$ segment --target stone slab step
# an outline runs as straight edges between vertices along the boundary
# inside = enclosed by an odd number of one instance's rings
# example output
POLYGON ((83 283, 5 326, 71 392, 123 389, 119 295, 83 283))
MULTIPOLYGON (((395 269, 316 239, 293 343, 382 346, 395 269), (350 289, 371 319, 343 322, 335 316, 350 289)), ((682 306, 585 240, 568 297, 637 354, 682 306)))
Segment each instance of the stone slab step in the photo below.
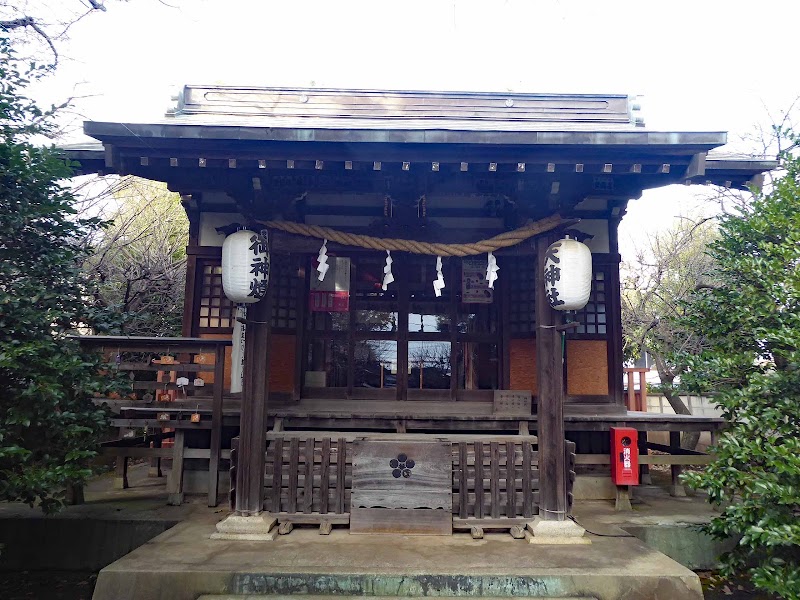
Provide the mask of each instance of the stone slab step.
MULTIPOLYGON (((230 594, 224 594, 220 595, 205 595, 199 596, 197 600, 347 600, 370 597, 359 595, 305 595, 301 594, 285 595, 281 594, 269 595, 260 595, 244 594, 240 595, 230 594)), ((597 600, 597 598, 584 596, 580 597, 563 597, 548 596, 539 598, 536 600, 597 600)), ((463 596, 472 600, 517 600, 513 597, 463 596)), ((408 597, 396 596, 370 596, 382 600, 408 600, 408 597)))

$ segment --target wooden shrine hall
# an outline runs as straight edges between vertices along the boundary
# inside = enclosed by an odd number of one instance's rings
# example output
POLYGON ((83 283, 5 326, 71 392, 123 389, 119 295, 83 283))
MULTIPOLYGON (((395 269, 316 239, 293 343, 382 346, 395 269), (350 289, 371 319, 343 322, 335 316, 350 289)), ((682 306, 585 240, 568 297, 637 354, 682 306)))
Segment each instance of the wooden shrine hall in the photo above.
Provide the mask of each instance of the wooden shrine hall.
MULTIPOLYGON (((178 391, 173 377, 163 387, 178 392, 145 400, 135 394, 115 404, 119 428, 147 427, 155 442, 163 425, 174 429, 176 451, 161 449, 150 456, 174 456, 172 490, 178 502, 192 463, 209 474, 209 503, 216 503, 219 472, 230 466, 233 515, 219 534, 270 537, 274 517, 286 533, 295 523, 348 524, 353 532, 449 533, 455 528, 522 527, 537 515, 545 521, 563 521, 569 514, 576 453, 608 453, 608 428, 615 425, 674 432, 719 429, 720 419, 628 412, 624 400, 617 230, 628 202, 650 188, 674 184, 711 184, 739 189, 756 183, 770 161, 715 156, 711 151, 727 142, 725 132, 650 132, 627 96, 411 92, 187 86, 165 119, 150 124, 87 122, 84 130, 104 147, 68 149, 83 173, 131 175, 163 182, 180 194, 190 223, 183 339, 86 339, 94 346, 177 357, 146 368, 188 376, 178 391), (545 255, 550 244, 568 235, 591 249, 591 290, 585 307, 567 314, 553 309, 545 285, 545 255), (269 263, 261 300, 249 305, 245 316, 223 292, 222 245, 238 229, 251 230, 265 247, 269 263), (245 324, 242 389, 238 391, 241 331, 237 323, 245 324)), ((140 389, 160 390, 158 381, 140 389)))

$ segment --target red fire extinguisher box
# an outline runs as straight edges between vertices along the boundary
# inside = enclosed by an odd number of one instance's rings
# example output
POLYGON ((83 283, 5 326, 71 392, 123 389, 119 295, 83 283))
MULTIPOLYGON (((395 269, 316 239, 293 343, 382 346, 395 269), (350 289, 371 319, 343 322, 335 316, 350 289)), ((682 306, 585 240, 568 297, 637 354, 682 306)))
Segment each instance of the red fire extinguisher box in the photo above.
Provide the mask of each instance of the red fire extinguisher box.
POLYGON ((617 485, 639 485, 638 452, 638 434, 636 429, 624 427, 610 427, 611 439, 611 471, 612 481, 617 485))

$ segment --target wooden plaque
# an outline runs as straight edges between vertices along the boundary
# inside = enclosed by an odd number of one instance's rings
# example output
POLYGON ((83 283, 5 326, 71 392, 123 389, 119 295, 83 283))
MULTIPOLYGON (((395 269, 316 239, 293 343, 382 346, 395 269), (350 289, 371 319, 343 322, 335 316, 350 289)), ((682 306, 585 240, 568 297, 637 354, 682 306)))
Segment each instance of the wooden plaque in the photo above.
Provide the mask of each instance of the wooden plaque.
POLYGON ((452 532, 452 465, 451 444, 446 442, 408 442, 399 441, 356 441, 353 445, 353 478, 351 502, 351 533, 386 533, 448 535, 452 532))

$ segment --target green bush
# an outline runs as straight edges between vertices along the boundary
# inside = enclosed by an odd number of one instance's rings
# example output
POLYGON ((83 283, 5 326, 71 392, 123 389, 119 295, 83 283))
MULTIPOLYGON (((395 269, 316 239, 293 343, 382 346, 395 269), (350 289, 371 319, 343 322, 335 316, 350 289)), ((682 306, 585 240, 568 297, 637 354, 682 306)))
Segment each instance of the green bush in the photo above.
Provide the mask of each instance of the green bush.
POLYGON ((109 323, 109 315, 92 306, 80 266, 88 250, 84 242, 90 231, 103 225, 96 219, 85 219, 75 214, 73 197, 59 182, 72 174, 70 168, 52 147, 40 147, 32 141, 51 132, 52 111, 44 111, 23 94, 32 80, 47 73, 48 68, 20 65, 7 37, 0 37, 0 274, 0 500, 21 500, 32 505, 38 502, 46 512, 61 506, 67 484, 82 484, 91 473, 89 463, 96 454, 97 441, 107 425, 107 414, 93 405, 90 398, 103 385, 98 357, 84 352, 68 335, 77 332, 102 332, 109 323))
POLYGON ((702 334, 709 345, 699 355, 688 358, 689 371, 683 377, 684 383, 699 391, 714 390, 728 424, 713 451, 716 460, 704 471, 685 474, 685 482, 708 493, 710 501, 721 506, 721 512, 705 529, 714 537, 742 536, 734 551, 723 557, 727 574, 748 570, 754 585, 792 600, 800 597, 800 159, 784 152, 785 175, 778 180, 769 194, 757 196, 749 207, 721 220, 720 239, 710 245, 710 252, 717 264, 713 279, 720 284, 697 292, 687 305, 683 324, 702 334))

